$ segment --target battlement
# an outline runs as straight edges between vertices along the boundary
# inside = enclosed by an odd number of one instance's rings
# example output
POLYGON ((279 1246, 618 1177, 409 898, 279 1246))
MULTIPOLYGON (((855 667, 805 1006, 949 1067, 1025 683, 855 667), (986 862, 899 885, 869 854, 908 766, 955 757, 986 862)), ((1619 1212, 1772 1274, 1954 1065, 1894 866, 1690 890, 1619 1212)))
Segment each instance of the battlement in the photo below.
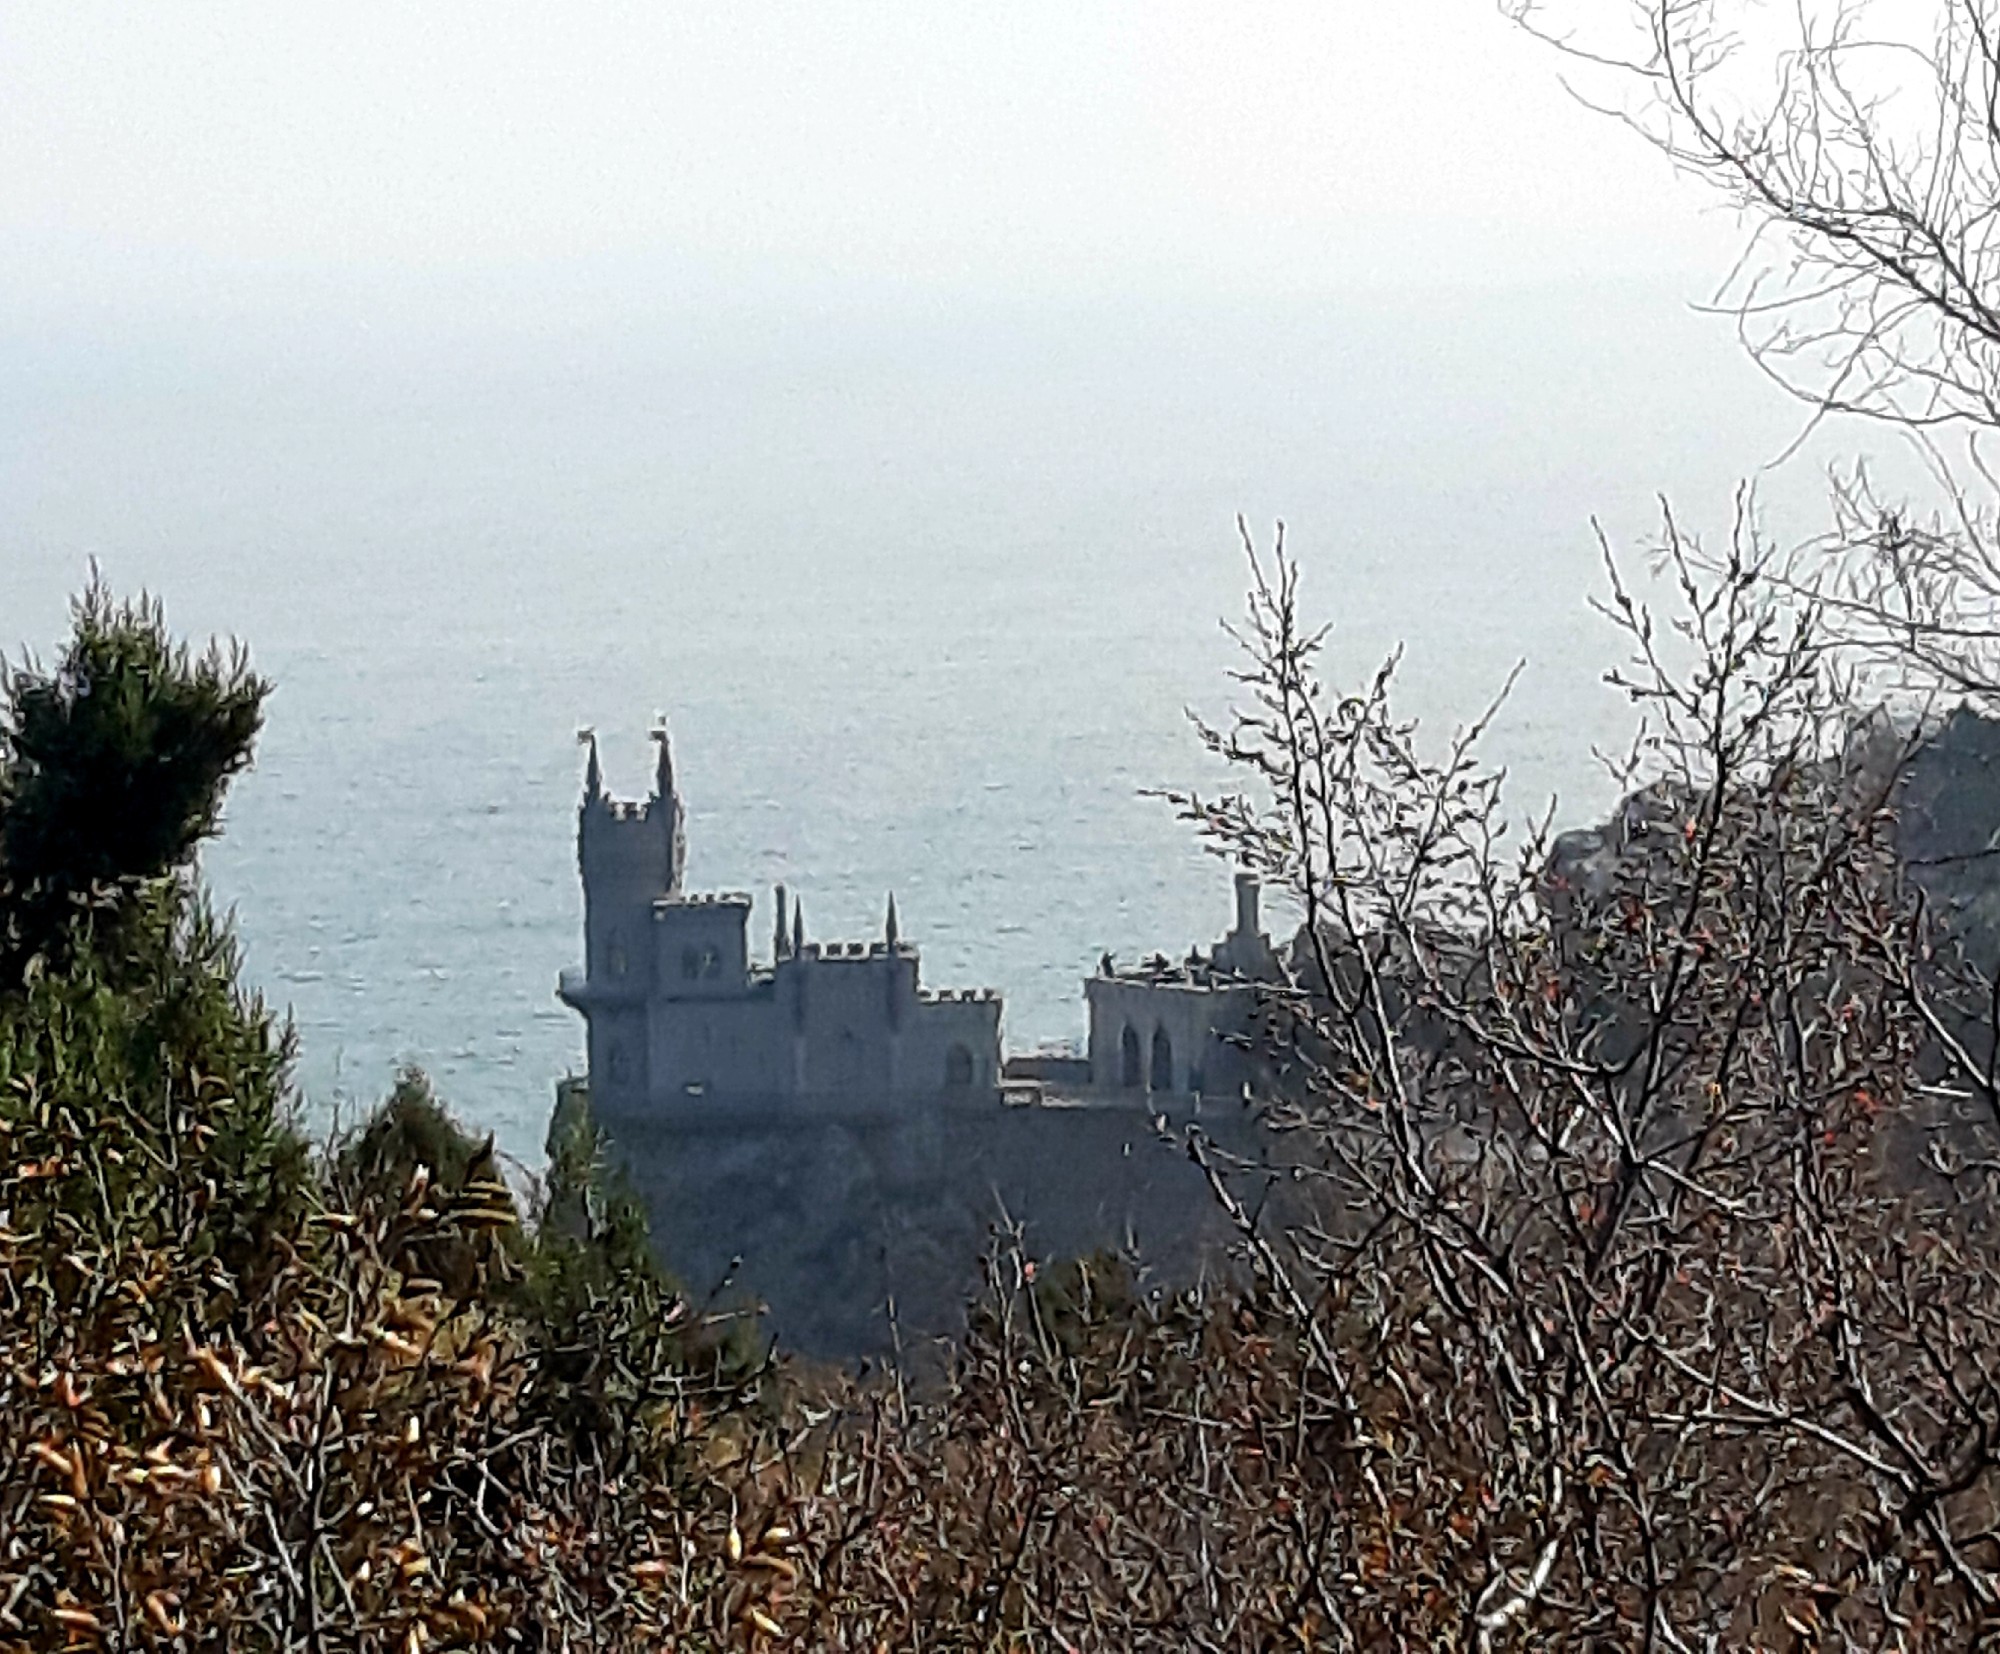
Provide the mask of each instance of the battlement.
POLYGON ((837 941, 824 943, 807 941, 797 958, 824 963, 916 958, 916 949, 901 943, 892 951, 882 942, 837 941))
POLYGON ((752 896, 739 892, 717 893, 679 893, 659 898, 654 903, 655 911, 694 908, 739 908, 747 912, 753 905, 752 896))

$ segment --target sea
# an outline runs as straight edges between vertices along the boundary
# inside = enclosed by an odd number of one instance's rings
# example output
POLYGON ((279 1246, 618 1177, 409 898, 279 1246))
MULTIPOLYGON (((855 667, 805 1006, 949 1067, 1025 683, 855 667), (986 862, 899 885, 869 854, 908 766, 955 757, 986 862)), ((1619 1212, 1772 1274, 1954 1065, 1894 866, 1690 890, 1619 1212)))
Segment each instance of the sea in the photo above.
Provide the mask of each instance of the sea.
POLYGON ((1634 712, 1603 680, 1619 642, 1594 610, 1605 544, 1640 571, 1664 500, 1710 536, 1728 533, 1738 488, 1753 484, 1775 533, 1816 526, 1823 479, 1809 458, 1769 469, 1803 422, 1681 280, 1380 290, 1274 300, 827 303, 486 326, 474 315, 428 333, 311 318, 240 326, 119 319, 0 332, 0 648, 49 658, 93 562, 116 589, 157 594, 179 633, 240 639, 275 685, 254 768, 236 784, 204 871, 239 929, 249 979, 296 1023, 300 1106, 316 1130, 354 1122, 409 1064, 424 1068, 454 1111, 529 1169, 540 1162, 554 1084, 582 1064, 581 1027, 554 992, 582 945, 574 839, 583 728, 597 731, 613 791, 641 797, 652 772, 648 728, 665 715, 687 814, 690 886, 753 893, 752 945, 767 950, 773 885, 799 893, 809 939, 877 937, 891 892, 928 984, 999 989, 1010 1051, 1081 1039, 1084 979, 1102 954, 1180 953, 1228 928, 1229 873, 1157 793, 1227 786, 1189 722, 1228 715, 1247 568, 1238 522, 1267 553, 1282 521, 1336 682, 1358 680, 1398 648, 1401 703, 1440 741, 1523 670, 1485 745, 1521 822, 1553 805, 1559 826, 1591 821, 1616 794, 1598 751, 1623 750, 1634 712))

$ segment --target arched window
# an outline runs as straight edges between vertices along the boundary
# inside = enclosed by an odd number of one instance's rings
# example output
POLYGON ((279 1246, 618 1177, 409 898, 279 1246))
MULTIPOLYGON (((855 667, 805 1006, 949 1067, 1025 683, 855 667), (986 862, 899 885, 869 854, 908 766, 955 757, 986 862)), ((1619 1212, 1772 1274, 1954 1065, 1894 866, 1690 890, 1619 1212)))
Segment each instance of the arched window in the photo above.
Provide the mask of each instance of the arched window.
POLYGON ((947 1053, 945 1063, 945 1084, 951 1088, 962 1089, 973 1085, 975 1070, 974 1056, 970 1049, 962 1043, 953 1043, 947 1053))
POLYGON ((1164 1027, 1156 1027, 1151 1046, 1150 1079, 1149 1089, 1156 1092, 1170 1092, 1174 1091, 1173 1078, 1173 1059, 1171 1042, 1164 1027))
POLYGON ((1141 1051, 1139 1036, 1133 1027, 1127 1023, 1123 1031, 1121 1042, 1121 1069, 1120 1082, 1123 1088, 1135 1090, 1140 1088, 1143 1083, 1141 1051))

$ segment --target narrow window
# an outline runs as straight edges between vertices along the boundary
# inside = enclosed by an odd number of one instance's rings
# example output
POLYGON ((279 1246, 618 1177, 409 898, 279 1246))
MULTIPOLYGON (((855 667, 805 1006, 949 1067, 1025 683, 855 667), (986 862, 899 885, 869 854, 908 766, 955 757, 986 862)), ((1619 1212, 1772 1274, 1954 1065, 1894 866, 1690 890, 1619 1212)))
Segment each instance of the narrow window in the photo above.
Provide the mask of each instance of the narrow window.
POLYGON ((1123 1030, 1121 1045, 1121 1073, 1120 1082, 1123 1088, 1133 1090, 1139 1089, 1143 1082, 1140 1041, 1135 1029, 1129 1023, 1123 1030))
POLYGON ((1170 1092, 1174 1091, 1173 1078, 1173 1062, 1171 1042, 1165 1028, 1157 1027, 1152 1040, 1149 1089, 1156 1092, 1170 1092))

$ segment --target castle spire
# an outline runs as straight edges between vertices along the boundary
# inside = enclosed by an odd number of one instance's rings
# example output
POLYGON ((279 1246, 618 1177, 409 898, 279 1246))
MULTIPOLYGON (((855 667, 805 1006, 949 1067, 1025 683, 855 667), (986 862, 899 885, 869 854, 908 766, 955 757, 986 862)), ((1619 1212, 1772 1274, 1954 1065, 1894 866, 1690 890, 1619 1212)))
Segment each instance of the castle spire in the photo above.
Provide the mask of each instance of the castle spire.
POLYGON ((790 952, 787 930, 787 907, 785 886, 781 882, 776 886, 773 948, 774 962, 786 958, 790 952))
POLYGON ((586 727, 578 731, 579 743, 588 746, 588 757, 585 781, 585 802, 595 802, 603 796, 601 771, 596 736, 594 728, 586 727))
POLYGON ((649 737, 658 744, 655 790, 655 796, 663 800, 672 799, 674 795, 674 781, 669 733, 664 715, 660 715, 649 737))
POLYGON ((897 949, 900 938, 895 898, 892 890, 888 897, 887 913, 885 929, 885 940, 888 950, 893 953, 897 949))
POLYGON ((793 902, 792 927, 792 948, 794 955, 802 955, 804 950, 804 937, 801 899, 795 896, 793 902))

